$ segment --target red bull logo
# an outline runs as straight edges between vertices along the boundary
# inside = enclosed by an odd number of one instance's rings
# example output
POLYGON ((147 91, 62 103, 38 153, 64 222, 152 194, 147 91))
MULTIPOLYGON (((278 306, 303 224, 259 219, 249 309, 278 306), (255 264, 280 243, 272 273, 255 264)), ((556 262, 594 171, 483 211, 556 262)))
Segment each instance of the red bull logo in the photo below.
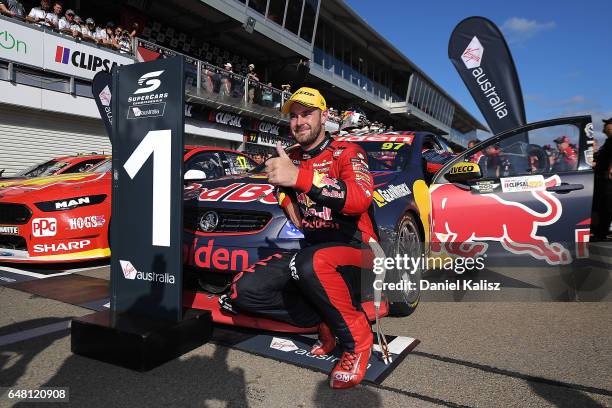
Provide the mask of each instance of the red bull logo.
MULTIPOLYGON (((472 194, 469 199, 469 208, 478 208, 478 213, 473 221, 466 220, 466 202, 464 194, 450 183, 433 187, 431 194, 432 206, 439 209, 433 220, 432 251, 437 252, 445 251, 449 254, 473 258, 482 256, 488 248, 488 243, 479 241, 497 241, 508 251, 515 254, 526 254, 552 265, 571 263, 571 256, 568 250, 558 243, 550 243, 546 237, 538 235, 538 227, 550 225, 558 221, 562 213, 561 203, 553 194, 543 189, 530 191, 534 198, 545 205, 546 211, 537 212, 521 203, 506 200, 495 194, 472 194)), ((560 185, 560 177, 555 175, 545 180, 545 187, 560 185)))

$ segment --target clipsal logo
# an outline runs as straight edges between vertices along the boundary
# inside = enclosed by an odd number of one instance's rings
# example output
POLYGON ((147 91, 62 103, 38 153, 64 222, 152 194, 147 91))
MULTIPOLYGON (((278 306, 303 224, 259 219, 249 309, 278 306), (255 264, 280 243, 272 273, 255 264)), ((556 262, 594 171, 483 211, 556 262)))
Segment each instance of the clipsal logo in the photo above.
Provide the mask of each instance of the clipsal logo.
POLYGON ((83 240, 79 241, 73 241, 56 243, 48 244, 37 244, 33 246, 33 251, 36 253, 62 252, 83 249, 91 244, 91 240, 83 240))
POLYGON ((159 71, 155 71, 147 73, 141 76, 138 81, 139 88, 133 94, 141 94, 155 91, 161 84, 161 80, 157 78, 165 71, 163 70, 159 71))
POLYGON ((484 49, 478 38, 475 35, 463 53, 461 57, 467 69, 471 69, 479 67, 481 63, 484 49))
POLYGON ((51 237, 56 235, 57 231, 57 222, 55 218, 35 218, 32 222, 32 233, 34 237, 51 237))
POLYGON ((214 113, 216 112, 211 112, 210 117, 209 115, 209 120, 214 122, 230 126, 238 127, 242 127, 242 118, 241 116, 228 113, 220 112, 214 113))
POLYGON ((90 54, 87 54, 81 51, 71 51, 71 49, 59 45, 56 46, 55 63, 66 64, 66 65, 70 64, 77 68, 93 71, 97 71, 101 68, 110 73, 112 67, 119 65, 115 62, 108 59, 104 59, 98 56, 90 54))
POLYGON ((170 284, 175 284, 175 277, 167 273, 161 274, 153 272, 143 272, 139 271, 134 267, 130 261, 119 260, 122 271, 125 278, 131 280, 138 280, 152 282, 156 282, 170 284))

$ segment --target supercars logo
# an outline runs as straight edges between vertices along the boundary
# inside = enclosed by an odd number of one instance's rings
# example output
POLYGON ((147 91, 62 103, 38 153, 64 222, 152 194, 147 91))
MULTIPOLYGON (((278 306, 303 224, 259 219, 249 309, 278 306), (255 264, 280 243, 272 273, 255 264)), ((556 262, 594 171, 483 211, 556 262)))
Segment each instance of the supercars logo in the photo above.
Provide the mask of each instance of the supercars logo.
POLYGON ((51 237, 56 235, 57 231, 57 222, 55 218, 35 218, 32 222, 32 235, 35 237, 51 237))
POLYGON ((482 45, 479 40, 475 35, 463 53, 461 57, 467 69, 471 69, 479 67, 481 63, 484 50, 482 45))
POLYGON ((147 73, 141 76, 138 81, 139 88, 133 94, 141 94, 155 91, 157 89, 161 86, 161 80, 157 78, 165 71, 163 70, 159 71, 155 71, 147 73))

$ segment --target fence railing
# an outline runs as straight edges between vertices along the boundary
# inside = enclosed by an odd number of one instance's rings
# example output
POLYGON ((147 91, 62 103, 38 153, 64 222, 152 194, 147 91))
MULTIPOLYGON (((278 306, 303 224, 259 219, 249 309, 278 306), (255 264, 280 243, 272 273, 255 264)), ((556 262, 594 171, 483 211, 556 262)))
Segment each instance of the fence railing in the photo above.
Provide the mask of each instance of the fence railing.
POLYGON ((186 63, 185 74, 185 86, 187 94, 225 102, 234 105, 249 105, 268 110, 279 111, 286 100, 290 97, 290 93, 251 79, 247 76, 235 73, 215 65, 138 38, 136 42, 137 49, 141 47, 156 52, 164 57, 183 55, 186 63))

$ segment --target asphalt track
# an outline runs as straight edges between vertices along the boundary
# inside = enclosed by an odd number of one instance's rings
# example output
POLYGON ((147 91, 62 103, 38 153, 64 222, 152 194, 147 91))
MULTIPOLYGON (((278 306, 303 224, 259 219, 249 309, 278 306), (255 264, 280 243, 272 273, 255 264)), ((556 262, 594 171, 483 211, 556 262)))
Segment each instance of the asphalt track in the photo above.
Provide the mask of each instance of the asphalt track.
MULTIPOLYGON (((416 337, 422 342, 380 386, 364 385, 345 391, 330 391, 324 374, 210 343, 147 373, 134 372, 71 354, 68 324, 71 317, 89 314, 90 310, 6 287, 0 288, 0 385, 17 389, 36 389, 42 387, 69 387, 71 406, 83 407, 196 406, 308 407, 312 406, 357 407, 395 406, 410 407, 440 406, 471 407, 589 407, 612 406, 612 306, 610 295, 612 267, 600 258, 586 269, 579 271, 560 268, 543 272, 516 268, 494 269, 487 277, 496 276, 505 290, 494 295, 462 291, 424 294, 424 300, 413 315, 407 318, 390 318, 383 320, 386 333, 416 337)), ((87 269, 69 273, 108 279, 108 267, 92 266, 87 269)), ((26 406, 30 404, 11 402, 5 396, 0 398, 0 406, 26 406)), ((58 272, 50 269, 36 272, 47 276, 58 272)), ((430 279, 441 281, 445 276, 433 274, 430 279)), ((47 404, 62 407, 67 403, 47 404)))

